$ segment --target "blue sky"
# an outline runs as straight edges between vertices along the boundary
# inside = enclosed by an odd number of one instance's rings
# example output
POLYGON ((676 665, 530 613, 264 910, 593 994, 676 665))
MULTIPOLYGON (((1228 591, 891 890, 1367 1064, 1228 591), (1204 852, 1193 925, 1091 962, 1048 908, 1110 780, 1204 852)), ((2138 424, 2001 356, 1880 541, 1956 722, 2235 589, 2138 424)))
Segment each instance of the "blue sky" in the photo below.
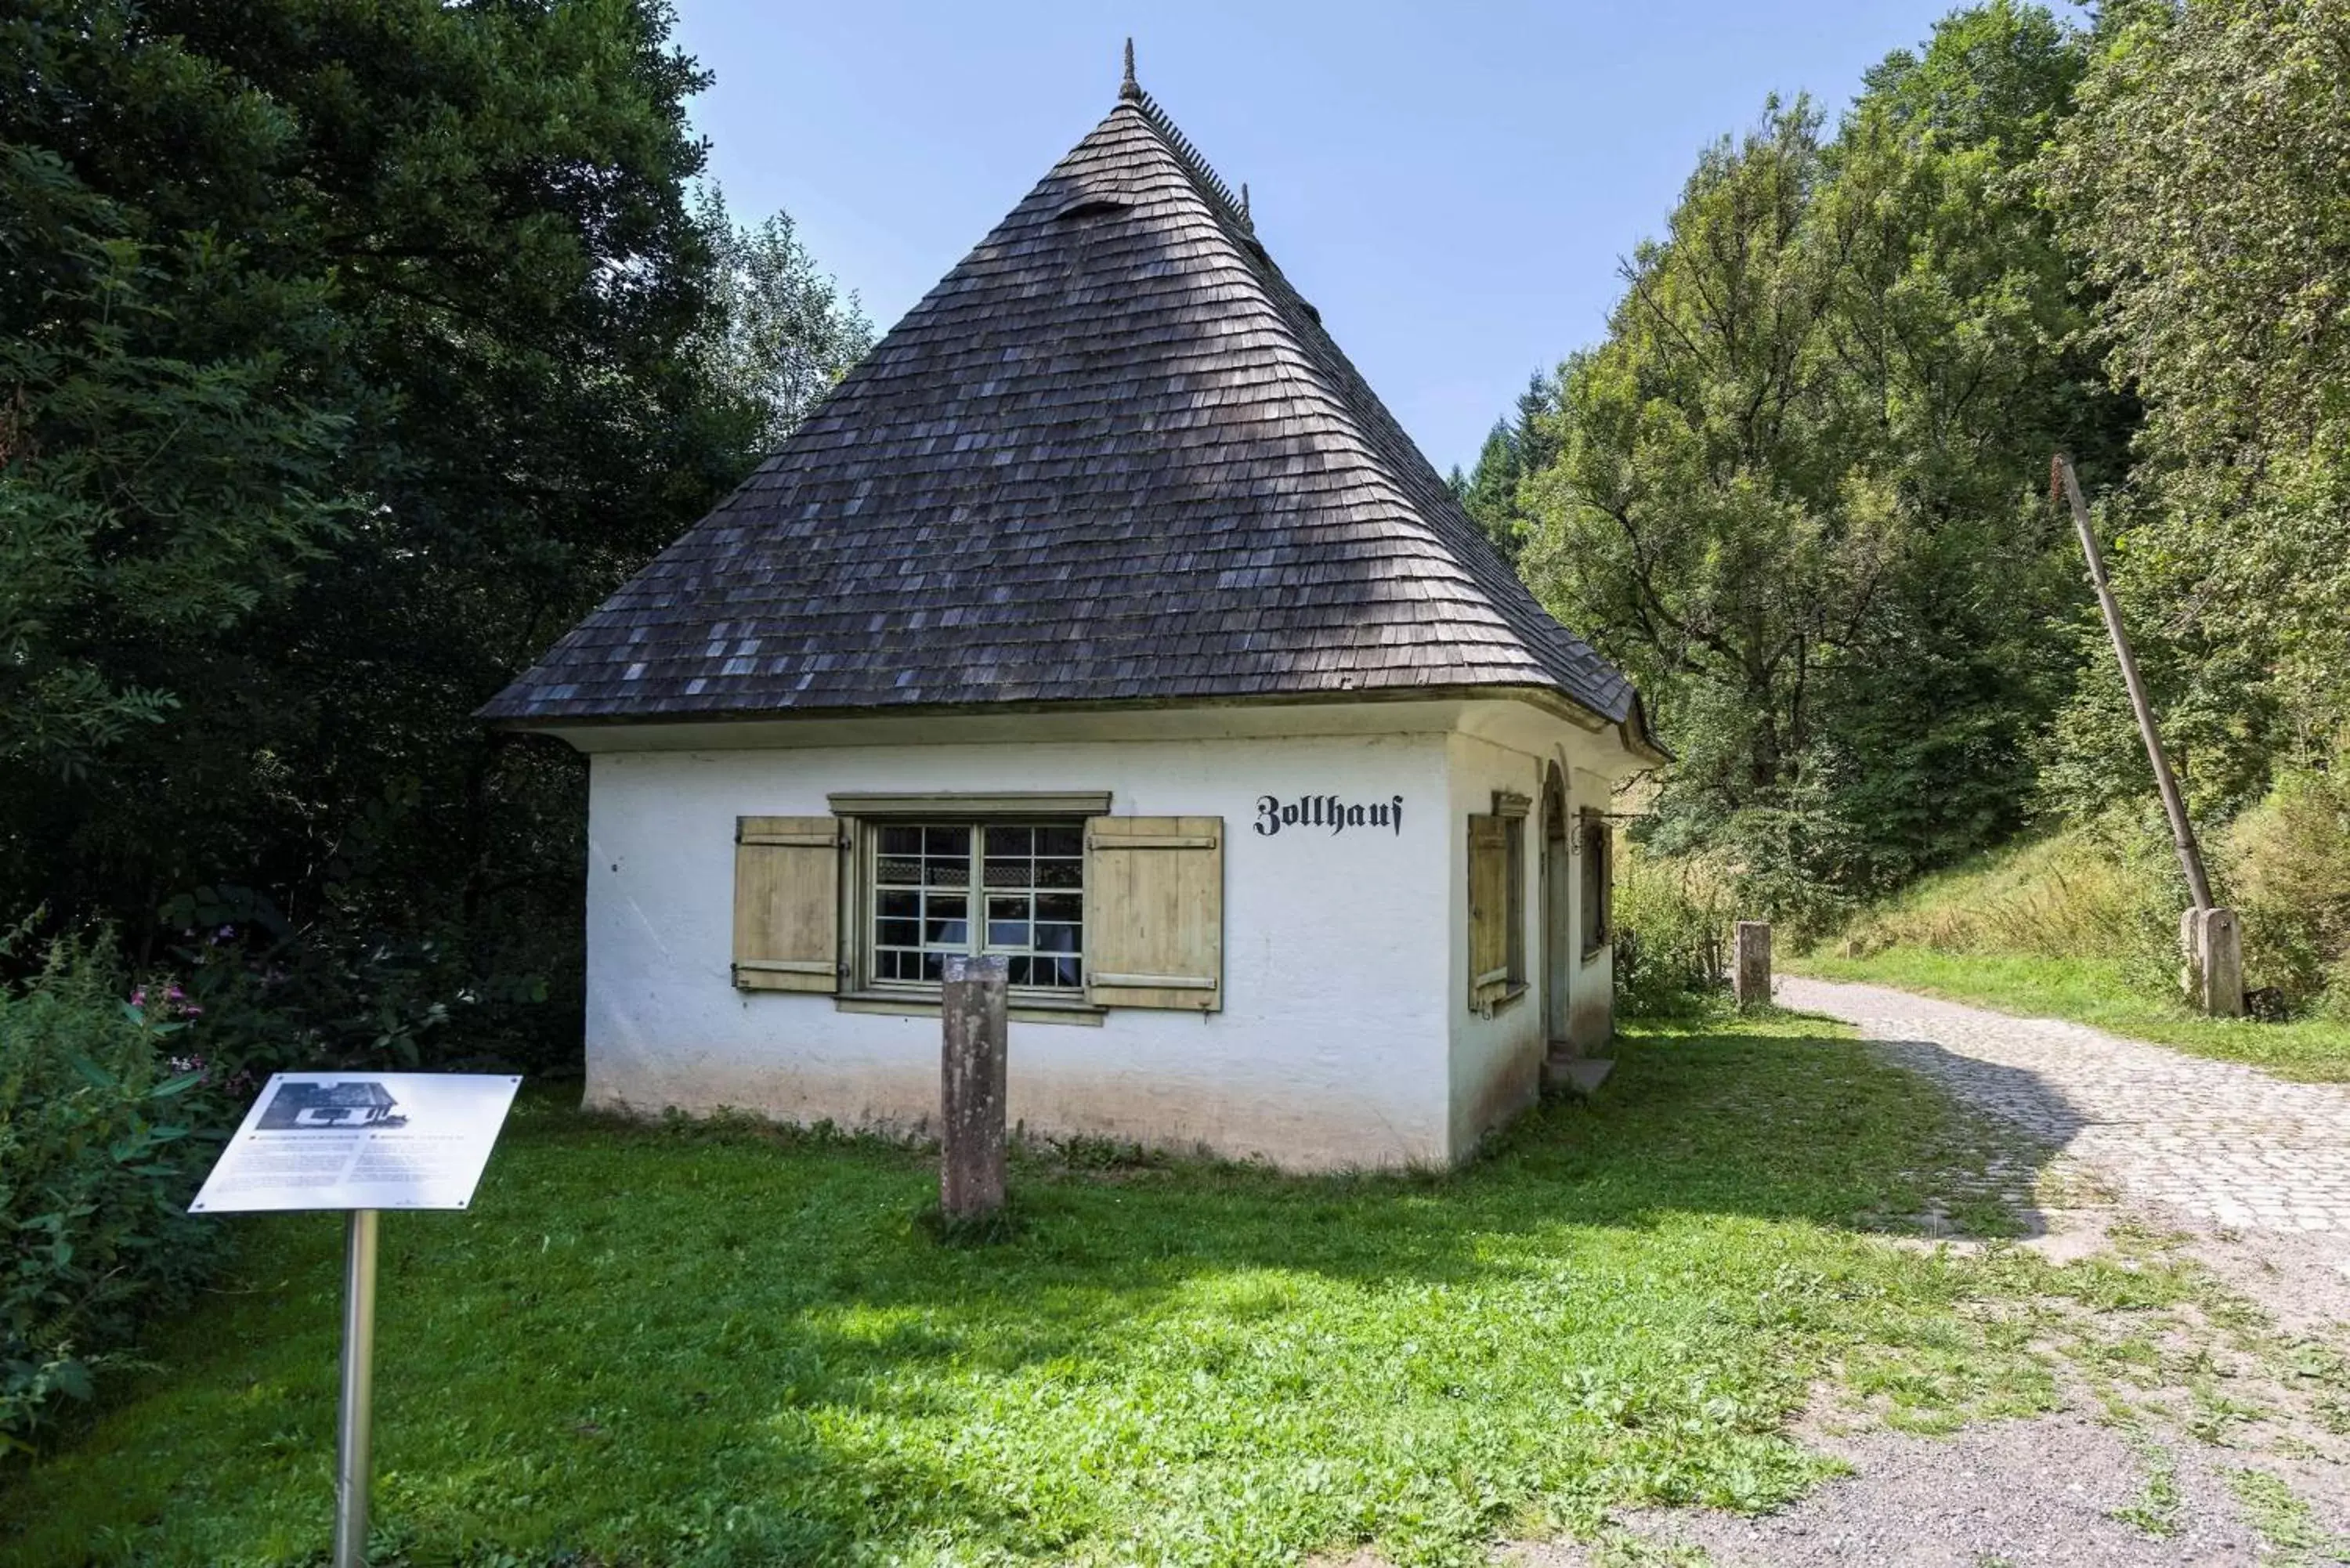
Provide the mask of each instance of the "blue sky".
POLYGON ((1486 430, 1536 369, 1602 335, 1620 256, 1658 232, 1700 147, 1756 119, 1767 93, 1808 90, 1833 111, 1849 100, 1864 70, 1891 49, 1920 44, 1951 0, 1657 0, 1643 4, 1324 4, 1187 0, 1180 5, 860 1, 818 5, 680 0, 679 42, 718 76, 692 109, 732 208, 745 217, 787 209, 811 249, 886 328, 964 254, 1114 105, 1122 39, 1135 36, 1140 80, 1230 183, 1249 182, 1258 235, 1439 469, 1471 462, 1486 430))

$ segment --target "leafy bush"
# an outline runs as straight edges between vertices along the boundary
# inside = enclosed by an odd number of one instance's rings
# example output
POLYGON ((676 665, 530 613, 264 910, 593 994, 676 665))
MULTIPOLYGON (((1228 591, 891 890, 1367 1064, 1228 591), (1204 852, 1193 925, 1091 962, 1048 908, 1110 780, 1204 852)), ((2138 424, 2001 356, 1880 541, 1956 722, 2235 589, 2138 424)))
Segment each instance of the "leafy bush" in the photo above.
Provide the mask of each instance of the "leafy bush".
POLYGON ((1780 940, 1801 946, 1841 928, 1861 906, 1863 891, 1890 884, 1868 867, 1876 858, 1862 835, 1815 792, 1805 791, 1807 798, 1784 805, 1750 807, 1734 813, 1722 823, 1714 841, 1714 852, 1727 877, 1737 918, 1772 921, 1780 940))
POLYGON ((2338 769, 2330 772, 2299 771, 2284 774, 2266 796, 2230 825, 2217 846, 2229 889, 2243 921, 2249 982, 2277 987, 2293 1007, 2321 1001, 2336 1010, 2350 1006, 2350 778, 2338 769))
POLYGON ((19 985, 0 984, 0 1453, 25 1447, 63 1398, 88 1400, 98 1375, 123 1365, 140 1321, 184 1298, 205 1269, 215 1232, 184 1212, 210 1151, 207 1140, 191 1136, 198 1073, 171 1073, 162 1040, 183 1026, 146 1005, 143 989, 126 1002, 123 977, 99 943, 61 940, 49 945, 36 974, 19 985))
POLYGON ((1720 867, 1701 857, 1667 857, 1627 846, 1619 858, 1615 897, 1615 981, 1618 1011, 1629 1015, 1659 1016, 1689 1011, 1724 981, 1730 929, 1734 909, 1731 882, 1720 867))

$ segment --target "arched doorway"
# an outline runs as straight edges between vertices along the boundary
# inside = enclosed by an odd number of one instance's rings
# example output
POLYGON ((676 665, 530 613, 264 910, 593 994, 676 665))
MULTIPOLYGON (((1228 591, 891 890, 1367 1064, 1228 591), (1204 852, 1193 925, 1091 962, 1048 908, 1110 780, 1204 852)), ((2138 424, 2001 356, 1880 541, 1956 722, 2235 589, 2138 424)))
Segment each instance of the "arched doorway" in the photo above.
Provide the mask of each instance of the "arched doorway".
POLYGON ((1542 923, 1541 944, 1544 1012, 1547 1042, 1554 1050, 1564 1049, 1569 1041, 1569 990, 1574 971, 1572 833, 1564 779, 1555 763, 1546 767, 1542 796, 1542 923))

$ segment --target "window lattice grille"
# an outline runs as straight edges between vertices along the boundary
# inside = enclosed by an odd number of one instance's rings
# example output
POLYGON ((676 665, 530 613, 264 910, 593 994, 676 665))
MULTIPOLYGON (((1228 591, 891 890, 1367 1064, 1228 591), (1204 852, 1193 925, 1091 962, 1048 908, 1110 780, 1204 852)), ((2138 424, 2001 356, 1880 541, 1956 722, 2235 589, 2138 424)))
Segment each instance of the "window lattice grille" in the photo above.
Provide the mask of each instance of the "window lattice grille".
POLYGON ((1006 956, 1011 985, 1070 992, 1083 987, 1083 828, 1076 824, 1006 825, 889 824, 879 827, 873 866, 873 975, 883 982, 937 982, 950 953, 993 953, 1006 956))

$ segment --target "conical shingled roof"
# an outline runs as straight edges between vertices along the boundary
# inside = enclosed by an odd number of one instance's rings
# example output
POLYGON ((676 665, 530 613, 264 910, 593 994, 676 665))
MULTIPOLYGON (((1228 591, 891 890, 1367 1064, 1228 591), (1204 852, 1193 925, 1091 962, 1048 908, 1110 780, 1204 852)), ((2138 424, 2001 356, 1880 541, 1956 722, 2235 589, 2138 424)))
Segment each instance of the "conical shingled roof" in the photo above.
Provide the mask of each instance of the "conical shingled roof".
POLYGON ((865 358, 758 472, 481 711, 507 723, 750 716, 970 704, 1223 700, 1498 687, 1548 690, 1645 739, 1635 696, 1623 676, 1542 610, 1256 243, 1246 213, 1147 96, 1128 87, 1118 104, 865 358))

